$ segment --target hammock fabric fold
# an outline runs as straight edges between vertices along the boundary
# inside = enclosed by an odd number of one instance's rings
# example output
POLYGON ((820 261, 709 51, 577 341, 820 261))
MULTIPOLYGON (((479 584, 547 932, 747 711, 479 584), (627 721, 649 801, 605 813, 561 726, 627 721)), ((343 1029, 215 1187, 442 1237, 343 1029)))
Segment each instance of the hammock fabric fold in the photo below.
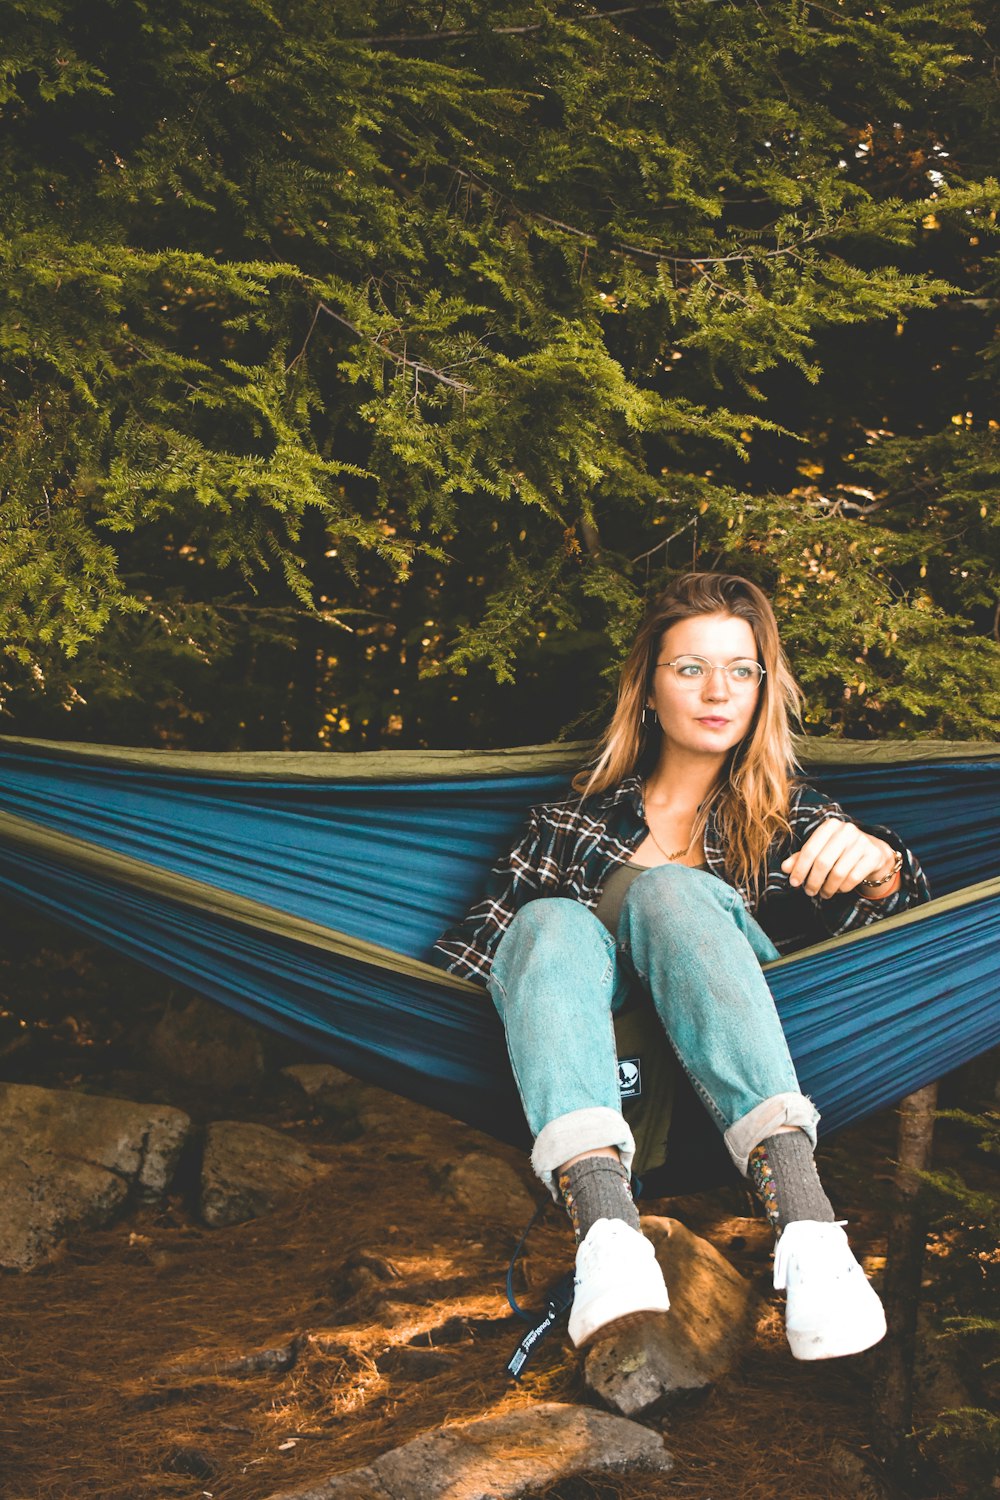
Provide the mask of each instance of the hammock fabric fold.
MULTIPOLYGON (((486 868, 521 828, 528 805, 561 796, 587 747, 550 746, 480 755, 467 752, 199 755, 0 739, 0 890, 299 1041, 354 1073, 512 1140, 524 1140, 524 1125, 509 1074, 501 1028, 484 990, 440 972, 425 961, 433 939, 479 895, 486 868)), ((767 971, 804 1089, 817 1101, 827 1132, 885 1106, 1000 1042, 995 973, 1000 914, 1000 752, 996 745, 896 744, 853 746, 840 743, 799 747, 811 778, 861 820, 895 827, 920 855, 936 898, 930 904, 774 963, 767 971)))

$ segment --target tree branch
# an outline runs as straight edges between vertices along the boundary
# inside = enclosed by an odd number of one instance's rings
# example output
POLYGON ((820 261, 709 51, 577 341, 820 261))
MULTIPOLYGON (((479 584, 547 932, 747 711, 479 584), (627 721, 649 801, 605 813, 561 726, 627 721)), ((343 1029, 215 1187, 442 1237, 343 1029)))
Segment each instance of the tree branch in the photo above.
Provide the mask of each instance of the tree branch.
MULTIPOLYGON (((612 251, 657 262, 665 262, 675 266, 688 265, 696 267, 729 263, 747 263, 756 258, 761 259, 795 255, 806 245, 834 233, 833 229, 815 231, 792 244, 758 252, 756 256, 745 252, 723 255, 704 254, 695 256, 678 256, 661 249, 654 250, 621 241, 611 241, 609 247, 612 251)), ((525 222, 538 220, 584 241, 589 246, 600 246, 599 236, 593 231, 584 230, 531 208, 524 209, 508 195, 500 192, 482 179, 465 169, 454 165, 453 170, 456 176, 465 180, 481 191, 491 193, 525 222)))
POLYGON ((666 548, 674 540, 696 524, 696 518, 692 518, 689 522, 652 548, 632 558, 631 562, 635 564, 652 556, 658 551, 666 548))
POLYGON ((421 362, 412 360, 406 354, 401 354, 385 345, 381 340, 367 333, 345 317, 337 312, 321 300, 316 309, 337 321, 347 328, 359 338, 368 342, 384 356, 405 371, 413 370, 417 376, 426 375, 466 395, 474 393, 475 387, 421 362))
MULTIPOLYGON (((426 33, 414 33, 352 38, 363 45, 402 44, 430 41, 474 38, 484 34, 480 31, 465 29, 437 30, 426 33)), ((578 25, 649 10, 665 8, 663 4, 653 0, 648 0, 648 3, 631 5, 606 11, 597 11, 587 16, 575 18, 578 25)), ((489 28, 486 34, 499 36, 508 35, 521 35, 540 32, 556 18, 551 16, 544 21, 525 25, 489 28)))
POLYGON ((317 305, 314 314, 300 350, 286 367, 286 374, 291 372, 305 355, 309 343, 318 321, 321 309, 320 305, 317 305))

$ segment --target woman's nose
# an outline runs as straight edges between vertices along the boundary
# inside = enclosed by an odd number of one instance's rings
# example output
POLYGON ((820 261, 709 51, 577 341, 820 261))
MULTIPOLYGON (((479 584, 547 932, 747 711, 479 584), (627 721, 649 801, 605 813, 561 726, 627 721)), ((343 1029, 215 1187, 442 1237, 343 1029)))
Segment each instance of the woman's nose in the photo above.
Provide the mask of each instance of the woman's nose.
POLYGON ((725 700, 730 694, 730 685, 726 667, 717 665, 712 667, 705 684, 704 694, 710 701, 725 700))

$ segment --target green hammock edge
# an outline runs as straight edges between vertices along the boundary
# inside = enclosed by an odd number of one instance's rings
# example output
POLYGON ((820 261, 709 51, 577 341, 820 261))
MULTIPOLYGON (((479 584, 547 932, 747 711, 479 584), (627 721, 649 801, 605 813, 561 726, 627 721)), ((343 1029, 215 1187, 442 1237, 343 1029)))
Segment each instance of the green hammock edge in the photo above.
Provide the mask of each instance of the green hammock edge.
MULTIPOLYGON (((359 938, 355 938, 271 906, 99 846, 82 839, 50 830, 14 815, 0 812, 0 843, 42 854, 86 874, 100 875, 153 896, 213 914, 240 925, 288 939, 358 962, 482 998, 484 985, 458 977, 425 962, 359 938)), ((831 938, 765 965, 766 970, 848 946, 872 934, 920 922, 1000 894, 1000 876, 964 888, 842 936, 831 938)))
MULTIPOLYGON (((497 775, 541 775, 576 772, 587 764, 595 749, 592 741, 563 742, 489 750, 263 751, 189 751, 152 749, 0 736, 0 748, 40 753, 64 759, 169 774, 208 776, 227 779, 291 781, 411 781, 485 778, 497 775)), ((1000 741, 953 741, 933 739, 858 741, 797 736, 794 750, 804 766, 845 765, 890 765, 1000 757, 1000 741)))

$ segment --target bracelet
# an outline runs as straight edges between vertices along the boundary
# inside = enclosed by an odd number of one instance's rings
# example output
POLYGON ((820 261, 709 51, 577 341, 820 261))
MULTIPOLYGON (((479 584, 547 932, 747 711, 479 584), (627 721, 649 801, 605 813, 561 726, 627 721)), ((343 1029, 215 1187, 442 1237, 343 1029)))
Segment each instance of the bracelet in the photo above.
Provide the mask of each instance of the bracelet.
POLYGON ((869 879, 859 882, 861 886, 870 889, 876 889, 890 882, 901 870, 903 862, 902 852, 896 850, 891 868, 887 874, 878 879, 869 879))

